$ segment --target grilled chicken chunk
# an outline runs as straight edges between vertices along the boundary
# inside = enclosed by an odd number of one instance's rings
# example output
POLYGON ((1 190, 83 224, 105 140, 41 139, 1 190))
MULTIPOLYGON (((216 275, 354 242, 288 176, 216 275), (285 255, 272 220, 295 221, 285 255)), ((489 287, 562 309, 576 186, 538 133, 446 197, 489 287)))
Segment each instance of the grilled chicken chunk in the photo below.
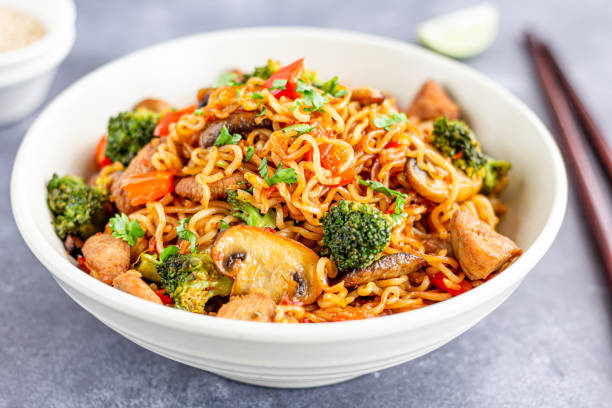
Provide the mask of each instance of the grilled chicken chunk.
POLYGON ((132 206, 128 197, 124 190, 121 187, 123 181, 129 177, 153 171, 156 170, 151 163, 151 158, 162 140, 155 138, 141 149, 138 153, 132 160, 127 168, 115 178, 111 186, 111 201, 113 201, 119 211, 126 214, 130 214, 140 207, 137 206, 132 206))
POLYGON ((158 295, 154 292, 148 284, 144 282, 140 273, 134 270, 129 270, 121 274, 114 278, 112 282, 112 286, 132 295, 157 304, 162 304, 161 300, 158 295))
POLYGON ((422 258, 406 253, 398 253, 384 256, 375 261, 367 267, 351 271, 344 278, 344 283, 346 287, 351 287, 382 279, 395 278, 408 273, 414 272, 426 266, 427 262, 422 258))
POLYGON ((203 148, 211 147, 215 142, 223 127, 226 126, 227 130, 232 134, 236 133, 245 134, 260 128, 272 129, 272 122, 268 119, 258 120, 258 112, 249 111, 249 112, 242 111, 231 114, 226 118, 214 121, 206 125, 200 133, 200 146, 203 148))
POLYGON ((451 222, 451 241, 454 253, 462 269, 470 279, 484 279, 494 272, 504 269, 520 256, 522 251, 512 240, 496 232, 486 223, 476 217, 466 210, 457 210, 453 216, 451 222))
POLYGON ((128 270, 130 262, 130 247, 128 243, 109 234, 98 234, 92 236, 85 241, 82 250, 86 265, 90 270, 92 276, 110 285, 116 277, 128 270))
MULTIPOLYGON (((243 174, 233 174, 231 175, 208 185, 211 191, 211 199, 214 200, 225 198, 227 190, 235 190, 239 188, 239 184, 244 181, 243 174)), ((183 178, 176 183, 175 187, 175 191, 177 195, 187 198, 192 201, 198 202, 202 200, 203 194, 202 188, 194 176, 183 178)))
POLYGON ((233 296, 229 301, 220 308, 217 314, 218 317, 241 320, 264 322, 270 322, 274 319, 275 303, 264 290, 251 290, 247 295, 241 296, 233 296))
POLYGON ((432 80, 427 80, 420 89, 406 113, 409 116, 415 116, 422 120, 433 120, 441 116, 445 116, 451 119, 455 119, 459 117, 460 110, 458 105, 449 97, 445 91, 439 84, 432 80))

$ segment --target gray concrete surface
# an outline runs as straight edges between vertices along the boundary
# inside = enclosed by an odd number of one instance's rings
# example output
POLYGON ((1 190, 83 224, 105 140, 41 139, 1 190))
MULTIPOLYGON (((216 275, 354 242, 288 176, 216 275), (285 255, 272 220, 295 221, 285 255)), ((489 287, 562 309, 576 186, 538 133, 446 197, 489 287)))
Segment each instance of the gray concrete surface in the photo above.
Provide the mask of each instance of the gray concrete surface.
MULTIPOLYGON (((602 275, 572 190, 564 226, 550 251, 510 299, 476 327, 440 349, 414 361, 335 386, 306 390, 275 390, 239 384, 152 354, 113 332, 70 300, 26 247, 18 233, 9 208, 9 180, 12 162, 21 138, 37 114, 0 131, 0 251, 2 258, 0 289, 0 407, 293 407, 387 406, 400 407, 612 407, 612 357, 611 296, 602 275)), ((49 99, 101 64, 141 47, 187 34, 230 27, 283 24, 347 28, 415 42, 415 23, 436 13, 474 3, 469 0, 445 1, 237 1, 78 1, 78 37, 74 49, 62 66, 49 99)), ((522 31, 529 27, 551 40, 603 129, 612 129, 610 106, 612 99, 612 9, 606 0, 572 1, 507 1, 501 2, 501 32, 490 51, 466 63, 506 86, 550 123, 521 42, 522 31)))

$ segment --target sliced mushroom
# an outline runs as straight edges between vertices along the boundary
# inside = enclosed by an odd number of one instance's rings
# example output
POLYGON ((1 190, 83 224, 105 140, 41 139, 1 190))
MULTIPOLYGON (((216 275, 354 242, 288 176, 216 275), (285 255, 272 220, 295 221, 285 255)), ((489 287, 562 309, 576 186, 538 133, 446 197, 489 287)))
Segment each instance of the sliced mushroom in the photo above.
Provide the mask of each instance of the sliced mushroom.
POLYGON ((204 148, 211 147, 216 140, 223 127, 226 126, 227 130, 232 134, 237 133, 244 134, 256 129, 263 128, 272 129, 272 122, 268 119, 258 120, 258 112, 249 112, 242 111, 231 114, 226 118, 214 121, 206 125, 200 133, 200 146, 204 148))
POLYGON ((250 291, 247 295, 241 296, 234 296, 230 298, 229 302, 225 304, 218 310, 217 317, 241 320, 264 322, 271 322, 274 317, 276 304, 268 295, 265 291, 256 289, 250 291))
POLYGON ((385 97, 381 91, 375 89, 367 88, 355 88, 351 90, 351 101, 356 101, 363 105, 368 105, 376 103, 382 103, 385 99, 385 97))
MULTIPOLYGON (((208 185, 211 192, 211 199, 214 200, 225 198, 227 190, 235 190, 239 188, 240 184, 244 182, 244 178, 242 174, 238 174, 236 173, 208 185)), ((175 191, 177 195, 187 198, 192 201, 198 202, 202 200, 203 196, 203 192, 202 188, 195 177, 185 177, 176 183, 175 187, 175 191)))
POLYGON ((212 248, 211 254, 216 267, 221 273, 234 279, 231 295, 239 295, 248 293, 250 289, 260 288, 267 290, 273 300, 278 303, 285 296, 301 301, 305 304, 313 303, 323 290, 316 275, 316 267, 319 257, 314 251, 296 241, 264 230, 260 228, 240 225, 232 227, 224 231, 220 234, 212 248))
POLYGON ((64 241, 64 247, 69 255, 76 259, 79 255, 83 255, 81 250, 83 246, 83 241, 79 237, 71 235, 67 235, 66 239, 64 241))
MULTIPOLYGON (((418 167, 417 161, 413 158, 406 163, 406 173, 411 187, 418 193, 429 200, 436 203, 440 203, 447 199, 450 193, 450 184, 442 179, 434 179, 425 171, 418 167)), ((457 170, 457 196, 456 201, 462 201, 467 199, 473 195, 479 192, 482 184, 482 179, 479 175, 472 178, 468 177, 463 171, 457 170)))
POLYGON ((120 187, 125 179, 132 176, 149 172, 156 170, 151 163, 151 158, 162 140, 155 138, 141 149, 135 157, 131 161, 126 170, 120 173, 118 172, 111 185, 111 199, 119 211, 126 214, 130 214, 140 207, 137 206, 132 206, 128 197, 124 190, 120 187))
POLYGON ((160 114, 171 110, 172 106, 166 102, 158 99, 148 98, 141 101, 134 106, 133 109, 135 111, 139 109, 146 109, 154 113, 160 114))
POLYGON ((494 272, 504 269, 520 256, 522 251, 511 239, 496 232, 486 223, 476 217, 466 210, 457 210, 451 220, 451 241, 455 256, 460 264, 461 268, 470 279, 484 279, 494 272))
POLYGON ((417 94, 407 112, 407 116, 415 116, 422 120, 433 120, 441 116, 445 116, 451 119, 455 119, 459 117, 460 110, 458 105, 449 97, 445 91, 439 84, 432 80, 428 80, 423 85, 417 94))
POLYGON ((420 270, 428 264, 424 259, 414 255, 406 253, 397 253, 384 256, 375 261, 367 267, 351 271, 344 278, 344 283, 346 287, 351 287, 371 282, 382 279, 387 279, 394 278, 420 270))
POLYGON ((110 285, 113 280, 119 275, 127 271, 130 263, 130 247, 128 243, 109 234, 99 234, 92 236, 85 241, 82 250, 86 265, 90 269, 92 276, 110 285))
POLYGON ((203 88, 198 91, 197 98, 199 102, 198 103, 197 108, 201 108, 207 105, 209 100, 210 96, 214 90, 214 88, 203 88))
POLYGON ((130 270, 123 273, 114 278, 112 282, 112 286, 127 293, 145 300, 158 304, 162 304, 160 297, 152 290, 150 286, 146 284, 142 278, 142 276, 138 271, 130 270))

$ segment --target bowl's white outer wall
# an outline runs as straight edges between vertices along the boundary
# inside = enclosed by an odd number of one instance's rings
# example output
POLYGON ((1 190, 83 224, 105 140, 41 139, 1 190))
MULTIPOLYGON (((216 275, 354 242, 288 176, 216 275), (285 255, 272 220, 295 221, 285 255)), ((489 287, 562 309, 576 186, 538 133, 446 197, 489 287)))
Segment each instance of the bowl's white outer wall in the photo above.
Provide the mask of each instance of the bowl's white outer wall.
POLYGON ((158 45, 124 57, 89 74, 60 95, 40 116, 25 137, 16 159, 11 182, 11 199, 16 222, 28 246, 72 298, 108 326, 146 348, 173 359, 244 382, 279 387, 304 387, 330 384, 407 361, 435 349, 474 325, 506 299, 549 248, 560 226, 566 206, 567 186, 565 171, 557 146, 544 126, 524 104, 494 83, 467 67, 414 46, 397 41, 349 32, 309 28, 256 28, 224 31, 192 36, 158 45), (512 181, 506 194, 509 210, 502 227, 525 251, 521 258, 495 279, 458 297, 411 312, 368 320, 315 325, 278 325, 236 321, 197 315, 152 304, 114 289, 84 274, 69 261, 50 224, 50 216, 45 204, 45 184, 53 172, 83 174, 92 170, 93 147, 104 130, 108 117, 147 96, 164 98, 179 106, 194 102, 196 89, 211 83, 222 70, 235 67, 248 69, 272 56, 286 63, 305 55, 307 66, 318 69, 323 79, 338 74, 343 82, 354 85, 367 84, 397 96, 400 106, 406 106, 422 82, 430 77, 442 82, 459 102, 488 154, 513 162, 512 181))

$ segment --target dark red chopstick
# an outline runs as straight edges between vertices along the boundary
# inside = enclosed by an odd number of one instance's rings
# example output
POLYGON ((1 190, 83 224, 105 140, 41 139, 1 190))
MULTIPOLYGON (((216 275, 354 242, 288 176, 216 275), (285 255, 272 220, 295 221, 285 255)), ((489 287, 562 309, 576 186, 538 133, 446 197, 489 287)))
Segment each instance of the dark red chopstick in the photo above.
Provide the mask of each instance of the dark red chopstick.
POLYGON ((551 115, 558 132, 559 139, 566 161, 573 175, 586 220, 589 226, 595 242, 601 256, 601 261, 606 273, 611 290, 612 290, 612 220, 605 203, 604 193, 597 183, 597 179, 583 141, 577 124, 574 119, 570 105, 564 96, 560 83, 557 79, 555 73, 544 54, 541 43, 530 34, 526 34, 526 43, 528 51, 534 64, 542 90, 547 99, 551 115))
POLYGON ((557 78, 570 101, 586 135, 601 163, 611 183, 612 183, 612 149, 608 144, 605 137, 589 113, 579 97, 577 93, 567 78, 549 47, 541 42, 540 46, 544 57, 555 72, 557 78))

